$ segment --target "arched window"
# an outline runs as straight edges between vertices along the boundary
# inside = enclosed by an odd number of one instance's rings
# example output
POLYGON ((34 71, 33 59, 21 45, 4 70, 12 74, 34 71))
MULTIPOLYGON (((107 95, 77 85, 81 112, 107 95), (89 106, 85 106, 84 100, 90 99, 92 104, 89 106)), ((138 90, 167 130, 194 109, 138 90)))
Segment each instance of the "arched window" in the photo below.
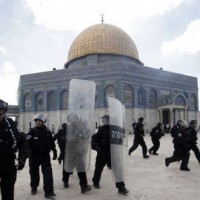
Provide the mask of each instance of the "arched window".
POLYGON ((124 102, 125 106, 133 106, 133 91, 132 87, 128 86, 126 88, 125 86, 124 93, 124 102))
POLYGON ((44 109, 44 95, 42 93, 38 93, 35 98, 35 106, 36 106, 35 110, 38 111, 43 111, 44 109))
POLYGON ((157 98, 156 91, 153 89, 150 90, 149 99, 149 107, 152 108, 156 108, 157 106, 157 98))
POLYGON ((178 105, 184 105, 185 107, 186 103, 186 102, 183 96, 179 95, 178 95, 175 100, 175 104, 178 105))
POLYGON ((193 93, 190 97, 190 100, 189 109, 194 111, 197 110, 197 104, 196 97, 193 93))
POLYGON ((105 90, 105 99, 106 97, 105 101, 107 107, 108 104, 108 96, 113 97, 115 97, 115 87, 111 85, 110 85, 106 87, 105 90))
POLYGON ((60 103, 61 109, 62 110, 67 110, 68 108, 68 98, 69 94, 67 90, 63 90, 65 91, 62 91, 60 99, 61 103, 60 101, 61 105, 60 103))
POLYGON ((47 109, 50 110, 56 110, 56 96, 54 91, 52 91, 48 93, 47 100, 47 109))
POLYGON ((142 87, 138 89, 138 105, 145 105, 145 92, 144 87, 143 89, 142 87))
POLYGON ((32 97, 31 93, 27 93, 24 97, 24 111, 26 112, 27 111, 31 111, 32 103, 32 97))

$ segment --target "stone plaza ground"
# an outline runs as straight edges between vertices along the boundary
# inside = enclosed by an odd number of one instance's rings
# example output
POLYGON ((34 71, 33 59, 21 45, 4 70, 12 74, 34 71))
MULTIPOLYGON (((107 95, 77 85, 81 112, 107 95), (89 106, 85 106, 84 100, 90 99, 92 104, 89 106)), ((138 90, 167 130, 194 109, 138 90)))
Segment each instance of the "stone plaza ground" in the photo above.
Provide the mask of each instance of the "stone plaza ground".
MULTIPOLYGON (((189 165, 191 172, 179 171, 180 164, 179 162, 173 163, 168 167, 165 166, 165 158, 171 156, 173 152, 173 147, 171 135, 167 134, 161 138, 161 145, 158 151, 159 156, 151 155, 149 159, 143 159, 142 154, 142 150, 140 146, 128 157, 128 149, 132 145, 133 139, 133 135, 128 135, 128 144, 125 150, 126 151, 125 158, 125 181, 127 189, 131 192, 125 196, 118 194, 111 171, 106 166, 104 169, 101 181, 101 189, 92 188, 91 192, 85 194, 81 194, 79 185, 79 181, 76 172, 71 176, 69 182, 69 188, 65 189, 61 180, 62 169, 62 165, 59 165, 57 161, 52 161, 54 181, 54 187, 57 200, 65 200, 69 199, 78 200, 142 200, 199 200, 200 196, 200 166, 192 151, 191 153, 189 165)), ((44 200, 43 179, 41 175, 40 184, 38 188, 38 192, 34 197, 30 192, 30 181, 28 163, 27 162, 24 170, 19 172, 15 188, 15 200, 44 200)), ((87 174, 88 178, 88 184, 92 184, 92 179, 94 171, 95 160, 96 152, 92 150, 91 169, 87 174)), ((145 139, 148 149, 152 146, 151 138, 146 134, 145 139)))

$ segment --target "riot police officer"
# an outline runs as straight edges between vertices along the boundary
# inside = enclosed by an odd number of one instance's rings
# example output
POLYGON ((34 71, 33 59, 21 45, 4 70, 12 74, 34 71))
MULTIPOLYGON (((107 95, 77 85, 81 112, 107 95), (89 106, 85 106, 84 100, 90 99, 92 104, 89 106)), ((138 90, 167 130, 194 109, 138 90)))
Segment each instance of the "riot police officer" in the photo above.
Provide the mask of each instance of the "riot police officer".
POLYGON ((57 140, 60 151, 60 155, 59 155, 58 160, 59 164, 61 164, 63 160, 63 167, 62 176, 62 180, 64 184, 64 187, 67 188, 69 187, 68 180, 68 175, 65 171, 64 169, 64 165, 65 149, 66 138, 67 132, 67 123, 63 123, 62 126, 62 128, 58 130, 58 131, 54 137, 55 142, 57 140))
POLYGON ((65 163, 64 168, 66 172, 65 177, 65 181, 68 186, 69 177, 73 172, 74 168, 76 168, 78 177, 79 179, 79 184, 81 189, 81 193, 84 194, 92 190, 90 185, 88 185, 86 170, 86 159, 88 152, 89 143, 90 131, 87 126, 87 122, 83 120, 83 118, 77 114, 71 113, 70 113, 67 118, 68 122, 69 122, 67 139, 65 151, 65 157, 64 161, 65 163))
POLYGON ((144 127, 143 121, 144 123, 144 118, 142 117, 140 117, 134 128, 134 134, 135 136, 133 144, 131 148, 130 148, 128 153, 129 155, 130 156, 132 152, 136 149, 137 149, 138 146, 141 145, 143 154, 143 158, 145 159, 150 157, 147 154, 147 148, 146 144, 144 140, 144 132, 143 125, 144 127))
POLYGON ((43 176, 43 180, 44 186, 43 186, 45 194, 45 198, 51 198, 55 196, 53 185, 53 177, 51 164, 50 151, 53 151, 53 159, 54 161, 57 157, 57 153, 54 141, 52 135, 51 131, 45 126, 46 118, 44 114, 36 114, 34 118, 35 123, 35 127, 30 130, 27 136, 30 146, 30 154, 29 163, 30 171, 30 175, 31 183, 30 181, 31 190, 31 194, 34 195, 37 193, 37 188, 39 184, 40 177, 39 176, 39 168, 41 164, 41 167, 43 176))
POLYGON ((189 126, 187 130, 189 135, 191 136, 190 145, 191 143, 191 149, 194 153, 200 165, 200 153, 199 149, 197 145, 197 140, 198 140, 196 128, 197 126, 197 121, 195 120, 191 120, 189 124, 189 126))
POLYGON ((191 137, 188 133, 186 127, 187 123, 183 120, 179 120, 177 123, 177 125, 178 127, 174 130, 173 135, 174 151, 172 156, 165 159, 165 164, 167 168, 171 162, 182 161, 181 163, 180 170, 186 171, 190 171, 189 167, 188 169, 188 164, 190 155, 191 143, 190 145, 191 137))
POLYGON ((0 178, 1 190, 2 200, 14 200, 14 187, 16 179, 17 170, 21 170, 24 168, 25 162, 29 152, 25 134, 19 132, 16 127, 15 124, 11 118, 6 117, 5 113, 6 113, 8 105, 6 102, 0 99, 0 178), (17 165, 15 164, 16 154, 18 151, 18 161, 17 165))
POLYGON ((160 138, 164 135, 163 128, 162 124, 159 122, 156 127, 153 128, 150 133, 151 138, 153 145, 149 150, 150 155, 153 151, 153 155, 158 155, 157 150, 159 149, 160 145, 160 138))
MULTIPOLYGON (((92 149, 97 151, 97 152, 94 175, 92 180, 93 182, 93 186, 98 189, 100 188, 100 184, 99 184, 101 177, 101 175, 106 164, 110 169, 112 168, 111 163, 110 141, 110 130, 109 119, 109 115, 105 115, 101 117, 102 121, 102 126, 99 127, 97 133, 95 133, 92 137, 92 149)), ((116 188, 118 188, 118 192, 121 194, 126 195, 129 191, 126 189, 124 181, 120 182, 116 182, 116 188)))

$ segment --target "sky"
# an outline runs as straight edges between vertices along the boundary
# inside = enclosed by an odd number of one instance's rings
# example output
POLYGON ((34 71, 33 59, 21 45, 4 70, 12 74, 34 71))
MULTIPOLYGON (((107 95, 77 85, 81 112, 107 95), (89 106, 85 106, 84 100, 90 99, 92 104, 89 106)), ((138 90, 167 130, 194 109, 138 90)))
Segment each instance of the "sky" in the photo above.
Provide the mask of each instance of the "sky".
POLYGON ((200 78, 200 5, 199 0, 114 0, 23 0, 0 0, 0 98, 6 101, 10 104, 17 104, 17 92, 19 83, 20 75, 49 71, 54 68, 58 69, 62 69, 67 60, 68 52, 72 43, 79 33, 90 26, 101 23, 101 15, 103 14, 105 23, 114 25, 124 30, 133 40, 137 47, 140 59, 146 67, 161 68, 167 71, 175 72, 200 78))

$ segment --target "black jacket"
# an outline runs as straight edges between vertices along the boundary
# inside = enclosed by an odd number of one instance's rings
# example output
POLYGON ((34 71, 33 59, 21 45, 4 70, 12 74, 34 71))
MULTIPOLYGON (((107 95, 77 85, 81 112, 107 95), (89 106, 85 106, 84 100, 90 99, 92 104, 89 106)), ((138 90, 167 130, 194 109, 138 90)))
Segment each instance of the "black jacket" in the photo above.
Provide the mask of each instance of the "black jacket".
POLYGON ((27 135, 28 140, 30 145, 30 149, 31 153, 35 153, 46 154, 50 153, 51 149, 54 152, 56 152, 56 149, 54 141, 52 135, 51 131, 45 126, 41 127, 35 127, 31 129, 27 135))
POLYGON ((144 131, 143 126, 145 125, 141 124, 143 123, 137 122, 134 129, 134 133, 135 137, 143 137, 144 135, 144 131))
POLYGON ((59 129, 57 133, 56 134, 53 139, 54 139, 55 142, 57 140, 59 148, 60 148, 61 153, 64 153, 65 149, 66 137, 67 130, 65 129, 59 129))
POLYGON ((0 166, 7 164, 14 161, 16 157, 16 153, 18 153, 18 160, 19 160, 23 163, 25 163, 26 159, 29 155, 29 147, 27 142, 26 137, 24 133, 18 131, 15 124, 11 118, 7 118, 5 117, 4 116, 3 121, 0 122, 0 166))
POLYGON ((92 136, 92 149, 97 151, 98 152, 102 152, 111 154, 110 153, 110 125, 104 125, 99 127, 97 133, 92 136))
POLYGON ((163 130, 159 127, 157 126, 155 127, 151 130, 150 135, 152 138, 153 139, 159 139, 164 135, 163 130))
POLYGON ((196 130, 192 127, 191 126, 187 128, 187 133, 189 134, 190 138, 190 144, 192 145, 197 144, 197 141, 198 139, 196 130))

